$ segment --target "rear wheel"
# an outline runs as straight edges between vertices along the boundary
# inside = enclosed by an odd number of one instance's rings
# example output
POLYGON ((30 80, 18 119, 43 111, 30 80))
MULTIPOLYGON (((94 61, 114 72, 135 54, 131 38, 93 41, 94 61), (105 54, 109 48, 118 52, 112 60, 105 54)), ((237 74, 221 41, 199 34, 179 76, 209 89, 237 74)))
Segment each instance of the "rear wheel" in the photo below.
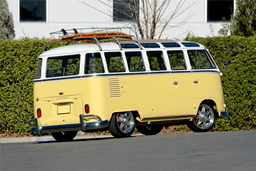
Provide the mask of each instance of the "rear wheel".
POLYGON ((205 132, 209 131, 214 127, 216 119, 216 116, 214 111, 212 107, 208 104, 201 104, 199 107, 197 114, 193 119, 192 121, 188 123, 188 127, 193 131, 198 132, 205 132))
POLYGON ((77 133, 77 131, 71 131, 69 132, 63 132, 51 133, 51 134, 55 140, 61 142, 68 141, 72 141, 75 137, 77 133))
POLYGON ((127 137, 133 134, 135 126, 135 120, 133 115, 132 112, 128 111, 129 112, 122 112, 113 114, 110 124, 109 129, 110 133, 115 137, 119 138, 123 137, 127 137))
POLYGON ((161 125, 149 125, 145 126, 137 126, 137 130, 141 133, 145 135, 155 135, 157 134, 162 130, 163 126, 161 125))

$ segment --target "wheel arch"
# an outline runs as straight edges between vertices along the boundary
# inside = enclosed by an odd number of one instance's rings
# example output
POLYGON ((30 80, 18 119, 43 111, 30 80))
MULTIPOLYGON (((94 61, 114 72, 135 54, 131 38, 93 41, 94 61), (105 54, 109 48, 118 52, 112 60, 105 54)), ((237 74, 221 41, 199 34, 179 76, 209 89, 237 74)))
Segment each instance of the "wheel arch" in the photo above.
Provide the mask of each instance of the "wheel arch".
POLYGON ((110 122, 114 114, 118 113, 127 112, 129 111, 133 113, 131 114, 133 114, 135 119, 138 117, 139 118, 141 118, 139 112, 136 110, 127 110, 123 111, 117 111, 112 113, 110 118, 110 122))
POLYGON ((216 117, 220 117, 218 113, 217 106, 217 105, 214 100, 210 99, 205 99, 207 100, 203 100, 200 104, 201 105, 202 104, 206 104, 210 105, 213 109, 216 117))

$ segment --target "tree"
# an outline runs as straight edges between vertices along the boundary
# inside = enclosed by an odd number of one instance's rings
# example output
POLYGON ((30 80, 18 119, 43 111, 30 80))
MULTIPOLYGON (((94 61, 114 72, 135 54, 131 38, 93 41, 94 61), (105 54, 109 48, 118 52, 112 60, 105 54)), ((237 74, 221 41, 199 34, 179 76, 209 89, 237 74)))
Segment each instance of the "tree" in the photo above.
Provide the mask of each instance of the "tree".
POLYGON ((180 16, 192 6, 196 3, 196 0, 174 0, 176 1, 168 0, 108 0, 112 3, 107 3, 107 0, 97 0, 99 2, 104 5, 109 9, 113 10, 113 13, 105 11, 100 10, 87 1, 85 0, 79 0, 83 3, 100 12, 113 17, 113 21, 130 21, 125 25, 131 25, 136 36, 142 39, 154 39, 157 35, 159 39, 162 36, 163 32, 169 29, 183 25, 190 16, 187 16, 180 21, 176 24, 171 25, 170 22, 180 16))
POLYGON ((232 35, 236 35, 248 37, 256 36, 256 0, 237 0, 237 8, 232 20, 231 21, 231 33, 232 35))
POLYGON ((7 2, 5 1, 7 0, 1 0, 0 3, 0 39, 3 39, 12 38, 14 34, 13 27, 14 29, 13 19, 12 15, 9 11, 7 2))

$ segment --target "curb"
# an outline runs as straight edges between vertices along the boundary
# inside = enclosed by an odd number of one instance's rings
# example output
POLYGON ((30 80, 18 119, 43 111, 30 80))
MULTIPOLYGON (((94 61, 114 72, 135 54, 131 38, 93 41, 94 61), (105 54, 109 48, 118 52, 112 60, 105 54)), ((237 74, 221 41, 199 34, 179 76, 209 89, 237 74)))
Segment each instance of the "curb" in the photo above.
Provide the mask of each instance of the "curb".
POLYGON ((0 144, 7 143, 16 143, 29 142, 33 142, 35 137, 13 137, 9 138, 0 138, 0 144))

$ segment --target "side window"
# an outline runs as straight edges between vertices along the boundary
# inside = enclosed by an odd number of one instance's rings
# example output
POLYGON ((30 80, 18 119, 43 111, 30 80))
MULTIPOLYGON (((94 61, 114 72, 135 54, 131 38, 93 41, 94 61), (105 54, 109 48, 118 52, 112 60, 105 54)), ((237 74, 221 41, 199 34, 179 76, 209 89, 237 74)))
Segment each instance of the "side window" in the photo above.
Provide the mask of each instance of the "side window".
POLYGON ((172 70, 181 70, 186 69, 185 61, 184 58, 183 51, 169 51, 167 52, 169 60, 171 67, 172 70))
POLYGON ((162 51, 148 51, 147 54, 150 66, 150 68, 152 71, 157 70, 166 70, 166 67, 164 62, 163 55, 162 51))
POLYGON ((104 68, 102 62, 100 53, 87 53, 86 55, 85 68, 84 72, 85 74, 98 73, 104 73, 104 68))
POLYGON ((37 79, 41 78, 41 72, 42 64, 42 60, 40 57, 38 60, 37 68, 35 76, 35 79, 37 79))
POLYGON ((142 57, 141 52, 125 52, 126 57, 129 69, 129 71, 133 72, 138 71, 145 71, 145 69, 142 57))
POLYGON ((108 71, 111 72, 123 72, 125 71, 122 58, 121 52, 106 52, 105 54, 106 62, 107 60, 108 71))
POLYGON ((79 74, 80 56, 81 55, 71 55, 73 56, 68 56, 58 57, 48 58, 47 61, 47 66, 46 77, 55 77, 62 76, 77 75, 79 74))
POLYGON ((214 64, 210 61, 207 54, 205 50, 188 50, 188 53, 191 65, 193 69, 209 69, 216 68, 214 64))

